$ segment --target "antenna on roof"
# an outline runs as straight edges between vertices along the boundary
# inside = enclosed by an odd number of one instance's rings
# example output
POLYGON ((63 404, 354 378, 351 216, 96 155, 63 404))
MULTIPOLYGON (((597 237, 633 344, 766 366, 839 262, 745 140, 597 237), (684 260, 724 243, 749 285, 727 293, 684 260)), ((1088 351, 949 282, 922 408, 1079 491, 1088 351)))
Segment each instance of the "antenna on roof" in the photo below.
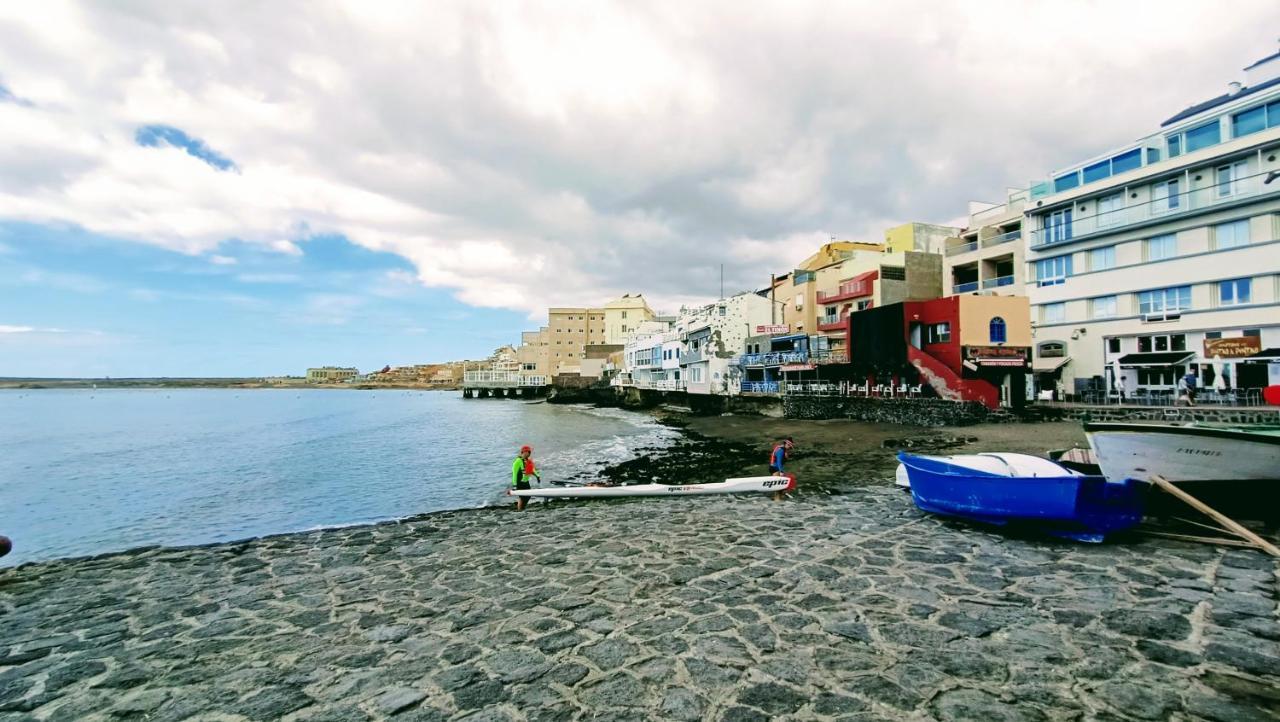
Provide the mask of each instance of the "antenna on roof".
POLYGON ((724 300, 724 273, 723 264, 720 264, 720 300, 724 300))

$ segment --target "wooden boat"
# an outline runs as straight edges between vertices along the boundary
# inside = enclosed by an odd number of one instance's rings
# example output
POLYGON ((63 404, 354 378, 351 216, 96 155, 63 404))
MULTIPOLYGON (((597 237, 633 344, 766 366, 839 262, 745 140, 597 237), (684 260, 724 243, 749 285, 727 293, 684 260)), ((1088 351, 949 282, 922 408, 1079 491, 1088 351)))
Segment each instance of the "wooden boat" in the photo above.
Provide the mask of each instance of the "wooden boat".
POLYGON ((1103 476, 1079 474, 1046 459, 1023 454, 999 453, 937 457, 916 455, 900 452, 898 458, 907 473, 914 502, 923 511, 997 525, 1015 524, 1030 525, 1053 535, 1088 542, 1101 542, 1107 534, 1130 528, 1141 522, 1144 484, 1127 480, 1110 484, 1103 476))
POLYGON ((728 479, 722 482, 680 485, 652 484, 607 486, 580 486, 549 488, 534 488, 523 490, 509 489, 507 493, 513 496, 557 498, 624 497, 649 496, 678 496, 747 493, 773 493, 795 489, 795 478, 788 476, 761 476, 728 479))
POLYGON ((1110 479, 1134 479, 1146 482, 1157 474, 1199 498, 1216 503, 1253 518, 1268 518, 1280 515, 1280 426, 1216 426, 1197 424, 1179 425, 1099 422, 1085 424, 1085 431, 1104 475, 1110 479))

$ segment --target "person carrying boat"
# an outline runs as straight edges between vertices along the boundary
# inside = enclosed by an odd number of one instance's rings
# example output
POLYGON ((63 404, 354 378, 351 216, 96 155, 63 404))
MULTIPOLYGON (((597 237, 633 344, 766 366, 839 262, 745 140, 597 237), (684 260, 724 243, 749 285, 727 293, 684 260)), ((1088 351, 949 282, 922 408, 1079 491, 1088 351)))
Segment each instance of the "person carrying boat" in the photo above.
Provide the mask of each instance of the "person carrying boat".
MULTIPOLYGON (((531 458, 532 450, 530 446, 526 445, 521 447, 520 451, 512 464, 512 474, 511 489, 516 490, 530 490, 529 477, 536 478, 540 485, 541 479, 531 458)), ((516 509, 522 512, 527 502, 527 498, 523 496, 517 496, 516 509)))
MULTIPOLYGON (((770 473, 775 476, 789 476, 784 471, 784 462, 793 446, 793 441, 791 437, 787 437, 775 445, 770 455, 769 466, 770 473)), ((774 492, 773 500, 781 500, 783 496, 783 491, 774 492)))

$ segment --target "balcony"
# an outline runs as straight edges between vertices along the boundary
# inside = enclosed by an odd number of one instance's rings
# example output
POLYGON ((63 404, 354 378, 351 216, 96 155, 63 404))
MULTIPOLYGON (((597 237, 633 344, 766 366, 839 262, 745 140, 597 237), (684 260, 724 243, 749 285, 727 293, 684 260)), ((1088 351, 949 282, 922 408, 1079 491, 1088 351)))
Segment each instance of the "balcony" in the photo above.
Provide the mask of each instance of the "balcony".
POLYGON ((463 386, 470 388, 504 388, 537 387, 548 385, 546 376, 523 375, 516 372, 469 371, 464 373, 463 386))
POLYGON ((972 282, 957 284, 953 285, 953 295, 975 292, 979 289, 980 284, 976 281, 972 282))
POLYGON ((945 255, 948 257, 965 253, 976 250, 979 246, 978 240, 974 240, 966 243, 947 246, 945 250, 945 255))
POLYGON ((982 240, 981 244, 985 248, 1003 244, 1018 240, 1022 238, 1022 231, 1018 229, 996 236, 982 240))
POLYGON ((738 358, 738 366, 779 366, 785 364, 800 364, 808 362, 809 356, 807 352, 799 351, 788 351, 786 352, 770 352, 755 354, 744 354, 738 358))
POLYGON ((835 350, 815 353, 811 356, 811 360, 820 364, 843 364, 848 363, 849 358, 846 350, 835 350))
POLYGON ((845 330, 848 316, 836 314, 823 316, 818 319, 818 331, 841 331, 845 330))
POLYGON ((775 394, 779 393, 779 383, 775 381, 773 382, 761 382, 743 381, 740 388, 743 393, 758 393, 775 394))
POLYGON ((1125 230, 1160 224, 1179 217, 1195 215, 1212 210, 1224 210, 1253 202, 1259 198, 1272 198, 1280 196, 1280 182, 1265 183, 1268 173, 1260 173, 1221 182, 1169 196, 1089 215, 1071 216, 1076 207, 1085 204, 1096 207, 1097 198, 1080 201, 1052 226, 1031 231, 1030 245, 1033 249, 1075 242, 1125 230))
POLYGON ((988 279, 982 281, 982 289, 989 289, 1013 285, 1015 276, 1009 275, 988 279))
POLYGON ((859 297, 871 295, 873 291, 873 283, 879 276, 879 271, 870 271, 840 284, 837 291, 833 293, 819 292, 816 296, 817 303, 821 304, 832 303, 859 297))
POLYGON ((680 380, 667 379, 657 380, 642 379, 634 381, 633 385, 637 388, 664 391, 685 391, 685 383, 680 380))

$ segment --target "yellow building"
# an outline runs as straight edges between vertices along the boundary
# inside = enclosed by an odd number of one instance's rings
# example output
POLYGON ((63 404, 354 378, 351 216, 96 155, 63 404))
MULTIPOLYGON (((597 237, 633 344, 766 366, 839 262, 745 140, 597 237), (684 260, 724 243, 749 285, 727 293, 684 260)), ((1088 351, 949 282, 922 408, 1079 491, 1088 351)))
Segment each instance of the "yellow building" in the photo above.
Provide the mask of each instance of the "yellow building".
POLYGON ((306 378, 308 383, 326 383, 339 382, 358 375, 358 370, 353 367, 337 367, 327 366, 325 367, 311 368, 307 369, 306 378))
POLYGON ((656 316, 641 294, 632 295, 628 294, 607 303, 603 307, 605 326, 603 342, 591 338, 591 344, 624 345, 626 338, 641 322, 653 320, 656 316))
POLYGON ((547 331, 548 366, 552 375, 580 373, 586 345, 601 344, 605 338, 605 312, 603 308, 558 307, 549 309, 547 331))

